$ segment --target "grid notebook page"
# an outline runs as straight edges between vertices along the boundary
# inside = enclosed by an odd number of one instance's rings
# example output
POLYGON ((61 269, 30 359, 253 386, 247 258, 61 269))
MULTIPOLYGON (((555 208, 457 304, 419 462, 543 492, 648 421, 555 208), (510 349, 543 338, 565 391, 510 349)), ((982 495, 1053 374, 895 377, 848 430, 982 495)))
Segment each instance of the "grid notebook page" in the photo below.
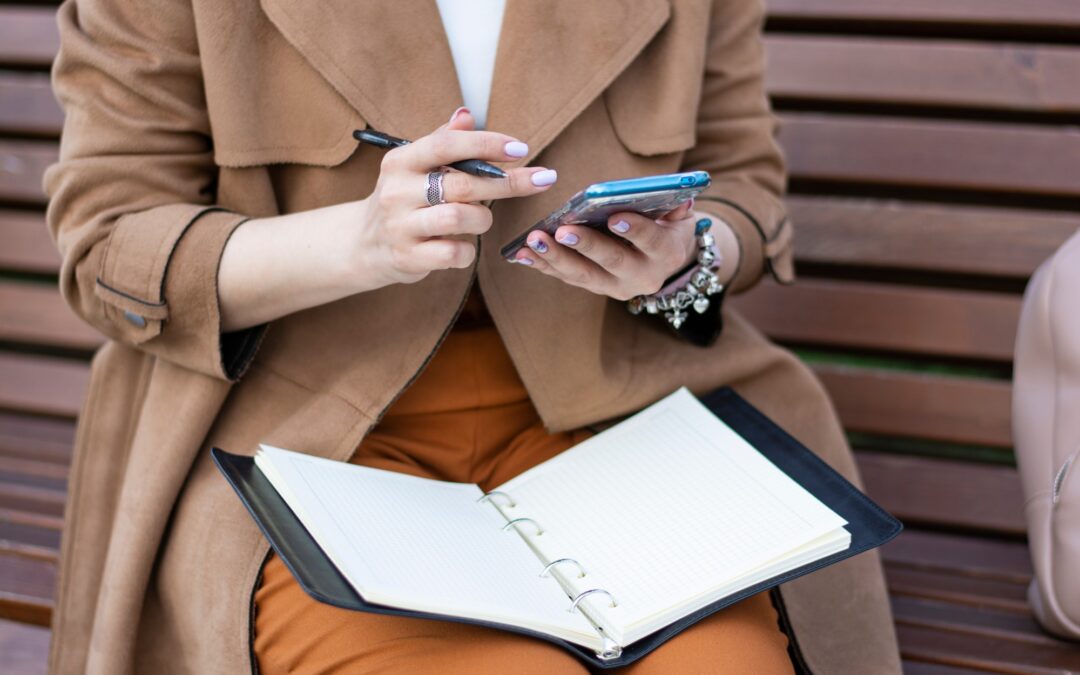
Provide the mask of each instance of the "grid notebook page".
POLYGON ((579 560, 588 571, 586 585, 605 588, 616 596, 619 606, 608 614, 622 626, 651 617, 708 588, 717 586, 843 526, 845 521, 779 470, 683 389, 618 425, 499 487, 519 503, 523 515, 536 518, 565 551, 559 554, 579 560))
POLYGON ((539 579, 540 562, 516 534, 500 531, 505 521, 491 505, 475 503, 482 494, 478 486, 438 481, 332 461, 263 445, 256 463, 338 568, 367 601, 403 606, 411 609, 516 623, 542 616, 548 622, 595 637, 595 632, 580 615, 567 613, 567 597, 551 579, 539 579))

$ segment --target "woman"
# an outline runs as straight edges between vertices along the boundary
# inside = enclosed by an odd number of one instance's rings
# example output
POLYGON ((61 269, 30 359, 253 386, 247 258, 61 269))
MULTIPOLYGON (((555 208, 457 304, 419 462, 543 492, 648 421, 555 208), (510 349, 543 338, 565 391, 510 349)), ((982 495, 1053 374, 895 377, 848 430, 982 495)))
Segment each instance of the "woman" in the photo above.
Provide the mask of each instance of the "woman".
MULTIPOLYGON (((779 281, 791 281, 790 230, 781 207, 782 167, 762 86, 761 7, 757 0, 507 3, 483 133, 461 106, 452 53, 436 3, 417 0, 392 3, 156 0, 142 3, 66 3, 60 12, 62 45, 54 82, 67 113, 61 162, 47 174, 51 225, 64 256, 62 288, 73 309, 112 339, 97 356, 78 438, 63 548, 52 663, 54 672, 239 672, 253 668, 389 667, 363 650, 395 654, 394 664, 408 669, 579 668, 559 651, 496 632, 460 634, 435 621, 396 627, 356 613, 347 619, 305 602, 208 458, 208 446, 248 452, 262 441, 322 456, 445 478, 504 479, 587 435, 583 427, 634 411, 684 383, 700 393, 728 383, 852 479, 856 470, 822 388, 792 356, 768 344, 735 314, 725 313, 723 334, 705 350, 689 341, 714 333, 719 321, 679 336, 653 317, 631 316, 622 300, 655 289, 691 259, 693 221, 710 216, 724 259, 720 269, 731 293, 747 289, 768 269, 779 281), (510 265, 497 248, 591 181, 680 170, 710 170, 714 183, 695 206, 657 223, 627 213, 610 223, 612 233, 639 246, 612 248, 616 239, 569 228, 521 254, 534 264, 510 265), (498 182, 449 173, 431 206, 424 193, 430 172, 451 160, 475 157, 501 163, 512 179, 498 182), (355 145, 350 132, 367 126, 418 142, 390 153, 355 145)), ((814 672, 899 670, 880 565, 870 553, 788 584, 780 594, 797 656, 814 672)), ((716 615, 640 662, 642 670, 756 666, 783 649, 772 606, 763 596, 716 615), (743 628, 756 647, 739 648, 743 628)))

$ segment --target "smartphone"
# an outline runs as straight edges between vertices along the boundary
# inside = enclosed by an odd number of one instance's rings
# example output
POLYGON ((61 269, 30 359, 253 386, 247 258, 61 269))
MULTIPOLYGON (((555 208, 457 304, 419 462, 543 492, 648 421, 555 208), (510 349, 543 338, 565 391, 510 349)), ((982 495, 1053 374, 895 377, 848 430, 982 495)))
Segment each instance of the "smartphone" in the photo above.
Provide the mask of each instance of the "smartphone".
POLYGON ((556 229, 564 224, 582 224, 606 230, 607 219, 616 212, 635 212, 655 219, 677 208, 707 188, 711 181, 709 174, 703 171, 695 171, 603 182, 591 185, 576 194, 562 206, 534 225, 501 249, 501 255, 507 259, 512 259, 518 250, 525 246, 528 234, 536 230, 542 230, 553 236, 556 229))

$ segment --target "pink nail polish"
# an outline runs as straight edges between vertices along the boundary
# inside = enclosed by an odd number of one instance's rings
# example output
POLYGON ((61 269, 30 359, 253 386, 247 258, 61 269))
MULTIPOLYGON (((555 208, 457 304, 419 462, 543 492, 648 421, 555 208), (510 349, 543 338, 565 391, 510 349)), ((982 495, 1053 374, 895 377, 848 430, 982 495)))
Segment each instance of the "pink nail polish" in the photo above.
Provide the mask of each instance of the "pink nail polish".
POLYGON ((463 106, 455 110, 449 119, 449 123, 451 123, 463 112, 468 112, 468 108, 463 106))
POLYGON ((510 141, 505 144, 504 151, 507 156, 518 158, 526 156, 529 152, 529 148, 527 144, 519 141, 510 141))
POLYGON ((532 174, 530 178, 533 185, 536 186, 547 186, 555 183, 557 179, 557 174, 556 170, 546 169, 532 174))
POLYGON ((624 220, 620 220, 611 226, 613 230, 619 233, 626 233, 630 228, 630 224, 624 220))

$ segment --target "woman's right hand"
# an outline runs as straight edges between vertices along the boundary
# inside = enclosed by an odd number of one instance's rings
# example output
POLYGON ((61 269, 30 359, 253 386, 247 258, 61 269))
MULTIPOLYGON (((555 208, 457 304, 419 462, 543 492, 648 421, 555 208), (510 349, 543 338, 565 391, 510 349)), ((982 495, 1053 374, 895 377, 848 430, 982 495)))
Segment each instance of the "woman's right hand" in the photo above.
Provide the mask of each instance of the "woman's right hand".
POLYGON ((479 177, 456 171, 446 172, 442 182, 444 204, 429 206, 426 200, 428 173, 456 161, 475 158, 491 162, 513 161, 528 154, 527 145, 505 134, 487 131, 474 131, 474 120, 467 108, 460 108, 445 125, 409 145, 389 151, 383 158, 380 174, 372 195, 364 201, 363 217, 355 230, 356 239, 351 248, 356 254, 357 270, 382 270, 380 285, 417 282, 435 270, 468 267, 473 263, 477 251, 472 236, 486 232, 492 224, 491 210, 480 202, 537 194, 549 189, 556 179, 555 171, 536 166, 506 170, 507 177, 502 179, 479 177))
POLYGON ((427 173, 456 161, 474 158, 496 163, 512 161, 528 154, 526 145, 505 134, 474 130, 474 118, 462 107, 444 126, 404 147, 386 152, 374 191, 367 199, 282 216, 250 220, 239 226, 226 244, 219 267, 218 288, 223 332, 234 331, 265 323, 289 314, 395 283, 413 283, 437 270, 468 267, 476 257, 474 237, 492 226, 491 210, 479 202, 537 194, 550 188, 556 178, 555 171, 537 167, 508 169, 506 178, 482 178, 451 170, 443 178, 443 205, 427 205, 427 173))

